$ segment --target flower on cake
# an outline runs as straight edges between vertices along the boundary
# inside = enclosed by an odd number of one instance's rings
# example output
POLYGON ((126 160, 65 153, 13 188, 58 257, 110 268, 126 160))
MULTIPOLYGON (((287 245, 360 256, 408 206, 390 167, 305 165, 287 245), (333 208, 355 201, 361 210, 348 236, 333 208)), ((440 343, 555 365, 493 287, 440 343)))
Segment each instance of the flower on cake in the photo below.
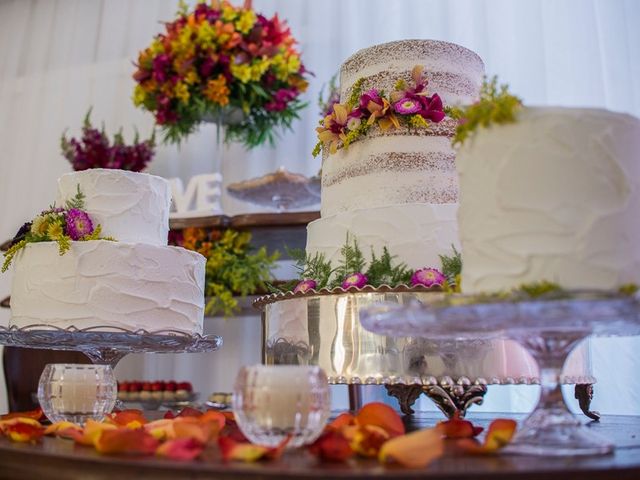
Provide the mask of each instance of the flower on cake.
POLYGON ((9 267, 15 255, 29 243, 48 242, 54 241, 58 244, 59 254, 63 255, 70 249, 72 241, 107 240, 113 241, 113 238, 101 236, 101 225, 95 226, 89 215, 84 209, 84 196, 78 184, 77 192, 75 196, 67 201, 64 208, 54 206, 42 212, 31 221, 23 225, 12 240, 9 248, 4 254, 4 261, 1 271, 5 272, 9 267))
POLYGON ((368 283, 368 279, 366 275, 360 272, 355 272, 346 276, 341 285, 343 289, 347 289, 351 287, 362 288, 368 283))
POLYGON ((241 6, 234 6, 228 1, 213 0, 206 3, 202 0, 190 9, 184 2, 174 21, 165 23, 165 31, 155 37, 148 48, 140 52, 133 77, 136 83, 133 98, 134 104, 152 113, 168 141, 179 142, 195 130, 201 122, 213 120, 227 124, 225 135, 227 140, 236 140, 251 148, 268 141, 273 142, 276 128, 290 128, 298 113, 306 104, 299 98, 307 89, 308 72, 301 61, 296 42, 285 22, 276 15, 269 19, 253 10, 251 0, 245 0, 241 6))
POLYGON ((299 282, 295 287, 293 291, 295 293, 305 293, 308 291, 313 290, 317 287, 317 283, 315 280, 311 279, 304 279, 299 282))
POLYGON ((436 92, 429 96, 427 89, 427 81, 423 74, 424 67, 418 64, 412 71, 413 85, 409 86, 403 79, 396 82, 394 91, 387 96, 375 88, 363 91, 364 79, 360 79, 354 83, 348 100, 344 103, 335 103, 316 130, 318 134, 318 141, 312 153, 315 157, 325 147, 331 154, 335 154, 338 148, 346 148, 359 137, 366 134, 369 128, 376 124, 382 131, 401 128, 402 124, 409 128, 429 128, 430 122, 437 123, 443 120, 446 115, 442 100, 436 92))
POLYGON ((439 285, 440 286, 444 285, 448 278, 439 270, 435 268, 421 268, 423 269, 416 270, 413 274, 410 281, 412 286, 417 286, 419 285, 427 287, 431 287, 435 285, 439 285))

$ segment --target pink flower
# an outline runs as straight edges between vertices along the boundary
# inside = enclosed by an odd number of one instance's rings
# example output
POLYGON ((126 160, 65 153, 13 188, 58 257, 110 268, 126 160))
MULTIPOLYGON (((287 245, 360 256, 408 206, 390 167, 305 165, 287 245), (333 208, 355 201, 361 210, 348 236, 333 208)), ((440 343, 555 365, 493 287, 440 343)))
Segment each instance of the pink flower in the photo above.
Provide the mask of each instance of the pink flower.
POLYGON ((302 293, 306 293, 307 291, 315 289, 317 287, 317 283, 315 280, 311 279, 305 279, 301 281, 300 281, 295 287, 293 291, 295 293, 301 292, 302 293))
POLYGON ((427 287, 431 287, 435 285, 443 285, 446 280, 445 276, 442 272, 437 269, 433 268, 424 268, 415 271, 412 276, 410 282, 412 286, 421 285, 427 287))
POLYGON ((368 283, 368 278, 362 273, 358 272, 354 272, 354 273, 347 275, 341 285, 343 289, 347 289, 351 287, 355 287, 360 288, 364 287, 368 283))
POLYGON ((81 238, 91 234, 94 230, 92 221, 87 213, 78 209, 69 209, 65 215, 66 229, 66 233, 73 240, 80 240, 81 238))
POLYGON ((406 115, 413 114, 419 112, 423 108, 419 100, 406 97, 394 103, 393 107, 396 112, 400 114, 406 115))
POLYGON ((369 110, 369 106, 370 102, 372 102, 380 106, 383 106, 383 101, 379 94, 379 92, 375 89, 370 89, 362 94, 360 98, 360 108, 364 109, 369 110))
POLYGON ((422 105, 422 108, 419 113, 426 119, 430 120, 436 123, 440 122, 445 116, 443 109, 443 104, 441 99, 438 94, 435 94, 430 97, 421 97, 420 101, 422 105))

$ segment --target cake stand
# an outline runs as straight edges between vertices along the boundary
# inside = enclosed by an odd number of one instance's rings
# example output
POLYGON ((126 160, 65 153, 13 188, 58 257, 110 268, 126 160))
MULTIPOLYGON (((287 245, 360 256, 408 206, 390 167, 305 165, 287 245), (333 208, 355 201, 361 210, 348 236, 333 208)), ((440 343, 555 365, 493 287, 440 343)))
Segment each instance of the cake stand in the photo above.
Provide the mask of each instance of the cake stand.
POLYGON ((123 357, 130 353, 189 353, 214 351, 222 346, 222 337, 215 335, 186 334, 180 331, 170 330, 147 331, 142 329, 134 331, 120 328, 99 326, 83 329, 72 327, 64 329, 52 327, 48 325, 31 325, 23 328, 9 327, 0 327, 0 344, 12 346, 42 349, 81 351, 95 364, 106 364, 114 368, 123 357))
MULTIPOLYGON (((388 302, 399 309, 411 304, 426 305, 444 300, 447 294, 436 289, 404 286, 394 287, 383 286, 375 288, 367 286, 361 289, 357 288, 274 294, 258 298, 253 304, 262 310, 263 332, 263 361, 267 364, 307 364, 320 366, 327 373, 329 384, 348 385, 352 409, 358 409, 358 395, 365 385, 384 385, 389 394, 397 398, 404 414, 413 414, 412 404, 423 394, 430 398, 443 413, 449 417, 457 412, 463 415, 470 406, 482 403, 489 385, 520 384, 539 384, 537 365, 514 341, 506 341, 501 337, 487 338, 437 339, 420 337, 411 333, 391 330, 381 335, 367 331, 360 323, 360 311, 381 302, 388 302), (483 367, 505 364, 505 351, 521 360, 521 368, 504 369, 483 367)), ((588 385, 595 379, 586 376, 582 378, 564 378, 564 382, 588 385)))
POLYGON ((541 394, 538 404, 522 425, 508 451, 514 453, 537 455, 589 455, 610 453, 613 448, 611 444, 595 435, 568 410, 563 398, 560 383, 560 373, 568 355, 576 344, 590 335, 609 336, 628 336, 640 334, 640 302, 637 297, 601 291, 581 291, 539 297, 535 299, 519 297, 488 297, 453 295, 428 305, 413 303, 402 306, 392 303, 378 304, 362 312, 361 321, 366 329, 379 334, 410 335, 429 338, 470 339, 509 338, 518 341, 538 362, 541 374, 541 394))

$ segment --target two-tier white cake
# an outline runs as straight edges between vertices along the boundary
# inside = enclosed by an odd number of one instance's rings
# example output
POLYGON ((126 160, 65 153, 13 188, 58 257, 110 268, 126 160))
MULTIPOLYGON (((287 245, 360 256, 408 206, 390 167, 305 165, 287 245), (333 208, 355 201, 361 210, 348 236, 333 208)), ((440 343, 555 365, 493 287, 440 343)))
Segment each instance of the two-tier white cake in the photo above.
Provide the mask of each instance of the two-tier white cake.
POLYGON ((56 242, 29 243, 16 258, 11 297, 11 325, 22 327, 37 325, 59 328, 113 327, 134 330, 156 331, 169 329, 190 333, 202 333, 203 323, 205 259, 202 255, 179 247, 167 246, 170 188, 166 179, 146 174, 104 169, 95 169, 63 175, 59 180, 57 204, 62 204, 76 194, 78 187, 85 196, 85 210, 95 222, 101 224, 103 235, 113 237, 117 242, 102 240, 73 242, 69 251, 60 256, 56 242))

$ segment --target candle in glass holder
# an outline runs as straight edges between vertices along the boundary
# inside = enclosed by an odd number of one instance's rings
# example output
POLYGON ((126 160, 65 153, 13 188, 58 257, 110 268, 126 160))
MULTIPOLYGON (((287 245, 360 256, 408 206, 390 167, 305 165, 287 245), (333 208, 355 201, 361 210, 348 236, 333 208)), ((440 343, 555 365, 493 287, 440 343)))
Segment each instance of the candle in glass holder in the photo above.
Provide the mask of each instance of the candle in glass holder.
POLYGON ((117 385, 112 369, 107 365, 63 364, 49 364, 45 368, 41 376, 38 388, 38 399, 43 410, 48 419, 53 422, 62 421, 70 421, 76 423, 83 423, 90 419, 100 421, 113 409, 117 395, 117 385))
POLYGON ((330 394, 326 374, 317 366, 269 365, 257 365, 242 368, 238 375, 234 389, 233 408, 241 431, 254 443, 269 446, 276 446, 285 438, 290 437, 288 447, 296 447, 313 442, 321 433, 330 414, 330 394))

